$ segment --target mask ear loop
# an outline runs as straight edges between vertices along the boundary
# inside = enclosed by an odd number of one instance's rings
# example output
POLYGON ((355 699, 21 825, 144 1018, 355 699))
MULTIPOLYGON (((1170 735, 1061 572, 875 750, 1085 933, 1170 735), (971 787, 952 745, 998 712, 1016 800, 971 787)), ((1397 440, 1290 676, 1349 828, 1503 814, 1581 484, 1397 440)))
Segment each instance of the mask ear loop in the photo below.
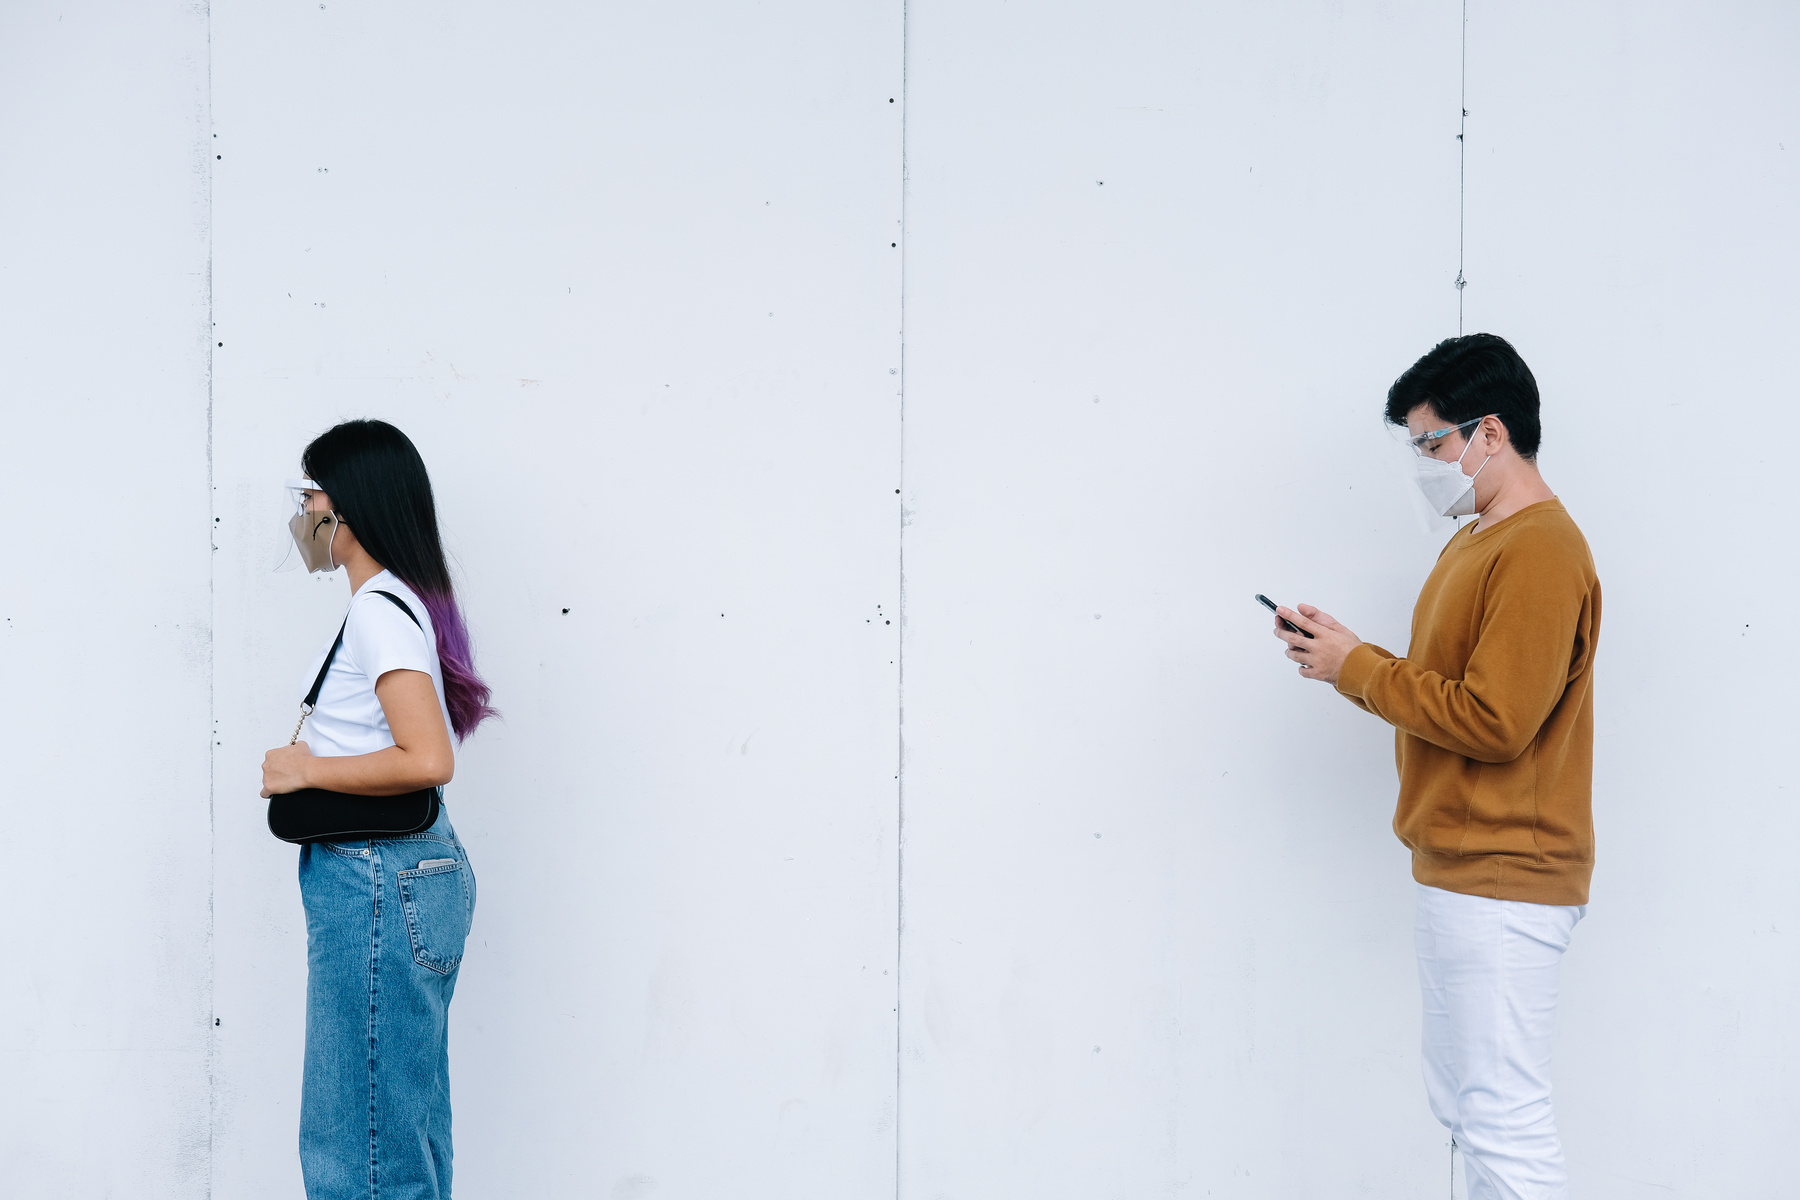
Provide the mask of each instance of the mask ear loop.
POLYGON ((335 535, 342 522, 340 517, 332 510, 330 514, 333 521, 333 531, 329 538, 327 547, 329 570, 334 571, 340 568, 332 553, 332 548, 335 542, 335 535))
MULTIPOLYGON (((1493 454, 1488 454, 1474 476, 1468 476, 1469 482, 1469 491, 1473 491, 1476 480, 1494 456, 1493 454)), ((1467 450, 1473 446, 1473 436, 1468 439, 1463 452, 1457 461, 1457 465, 1460 472, 1463 455, 1466 456, 1467 450)), ((1460 531, 1460 517, 1452 519, 1458 522, 1459 529, 1460 531)), ((1476 430, 1480 431, 1480 425, 1476 425, 1476 430)))

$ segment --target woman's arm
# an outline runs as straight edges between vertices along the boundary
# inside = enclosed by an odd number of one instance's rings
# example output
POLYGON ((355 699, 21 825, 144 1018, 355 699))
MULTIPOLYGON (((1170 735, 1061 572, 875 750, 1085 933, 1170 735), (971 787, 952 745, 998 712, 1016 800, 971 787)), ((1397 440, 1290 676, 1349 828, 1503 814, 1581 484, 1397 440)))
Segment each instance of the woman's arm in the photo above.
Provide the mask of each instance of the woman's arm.
POLYGON ((455 764, 448 729, 430 676, 417 670, 397 669, 382 673, 374 688, 396 745, 368 754, 337 757, 316 757, 304 741, 269 751, 264 761, 262 797, 311 787, 359 795, 382 796, 397 795, 450 782, 455 764))

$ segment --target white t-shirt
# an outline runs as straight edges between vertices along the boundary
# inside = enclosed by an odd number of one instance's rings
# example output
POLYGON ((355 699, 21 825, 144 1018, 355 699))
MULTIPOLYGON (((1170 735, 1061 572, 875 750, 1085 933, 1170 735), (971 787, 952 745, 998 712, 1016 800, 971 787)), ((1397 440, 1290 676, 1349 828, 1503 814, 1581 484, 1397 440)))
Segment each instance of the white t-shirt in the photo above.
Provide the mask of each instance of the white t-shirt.
MULTIPOLYGON (((329 757, 367 754, 395 745, 385 713, 375 692, 375 683, 387 670, 406 669, 429 673, 449 730, 450 724, 433 623, 423 603, 412 590, 385 569, 367 581, 351 598, 341 646, 323 683, 314 711, 307 717, 301 735, 315 755, 329 757), (404 600, 420 623, 415 622, 378 591, 387 591, 404 600)), ((306 672, 302 695, 309 689, 330 649, 329 640, 306 672)))

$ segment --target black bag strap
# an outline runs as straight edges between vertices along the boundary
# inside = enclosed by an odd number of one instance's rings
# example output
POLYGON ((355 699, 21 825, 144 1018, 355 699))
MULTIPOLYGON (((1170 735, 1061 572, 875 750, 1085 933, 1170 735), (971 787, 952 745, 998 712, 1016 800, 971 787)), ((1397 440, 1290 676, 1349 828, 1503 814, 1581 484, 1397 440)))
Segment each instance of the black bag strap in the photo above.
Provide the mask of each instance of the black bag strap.
POLYGON ((390 592, 378 590, 374 594, 381 595, 390 601, 409 617, 408 618, 423 632, 423 628, 418 618, 411 609, 402 599, 390 592))
MULTIPOLYGON (((348 620, 348 613, 344 622, 313 683, 311 688, 303 701, 303 710, 309 714, 313 710, 329 670, 342 643, 348 620)), ((422 624, 412 610, 402 599, 390 592, 378 590, 375 594, 385 597, 407 615, 410 620, 423 631, 422 624)))

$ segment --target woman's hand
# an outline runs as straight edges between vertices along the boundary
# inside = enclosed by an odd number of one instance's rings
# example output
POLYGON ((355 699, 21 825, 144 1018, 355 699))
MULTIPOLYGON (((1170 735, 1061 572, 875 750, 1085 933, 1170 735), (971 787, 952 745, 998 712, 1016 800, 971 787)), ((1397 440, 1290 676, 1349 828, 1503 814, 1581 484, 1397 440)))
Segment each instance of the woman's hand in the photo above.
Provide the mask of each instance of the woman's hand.
POLYGON ((1338 680, 1344 660, 1352 649, 1361 643, 1357 635, 1314 606, 1301 604, 1296 611, 1283 607, 1277 609, 1278 616, 1313 634, 1312 638, 1283 629, 1279 619, 1275 625, 1275 635, 1289 646, 1285 656, 1299 664, 1302 677, 1333 684, 1338 680))
POLYGON ((297 791, 312 786, 309 780, 309 770, 315 760, 307 742, 299 742, 267 751, 263 766, 263 786, 260 794, 263 798, 297 791))

